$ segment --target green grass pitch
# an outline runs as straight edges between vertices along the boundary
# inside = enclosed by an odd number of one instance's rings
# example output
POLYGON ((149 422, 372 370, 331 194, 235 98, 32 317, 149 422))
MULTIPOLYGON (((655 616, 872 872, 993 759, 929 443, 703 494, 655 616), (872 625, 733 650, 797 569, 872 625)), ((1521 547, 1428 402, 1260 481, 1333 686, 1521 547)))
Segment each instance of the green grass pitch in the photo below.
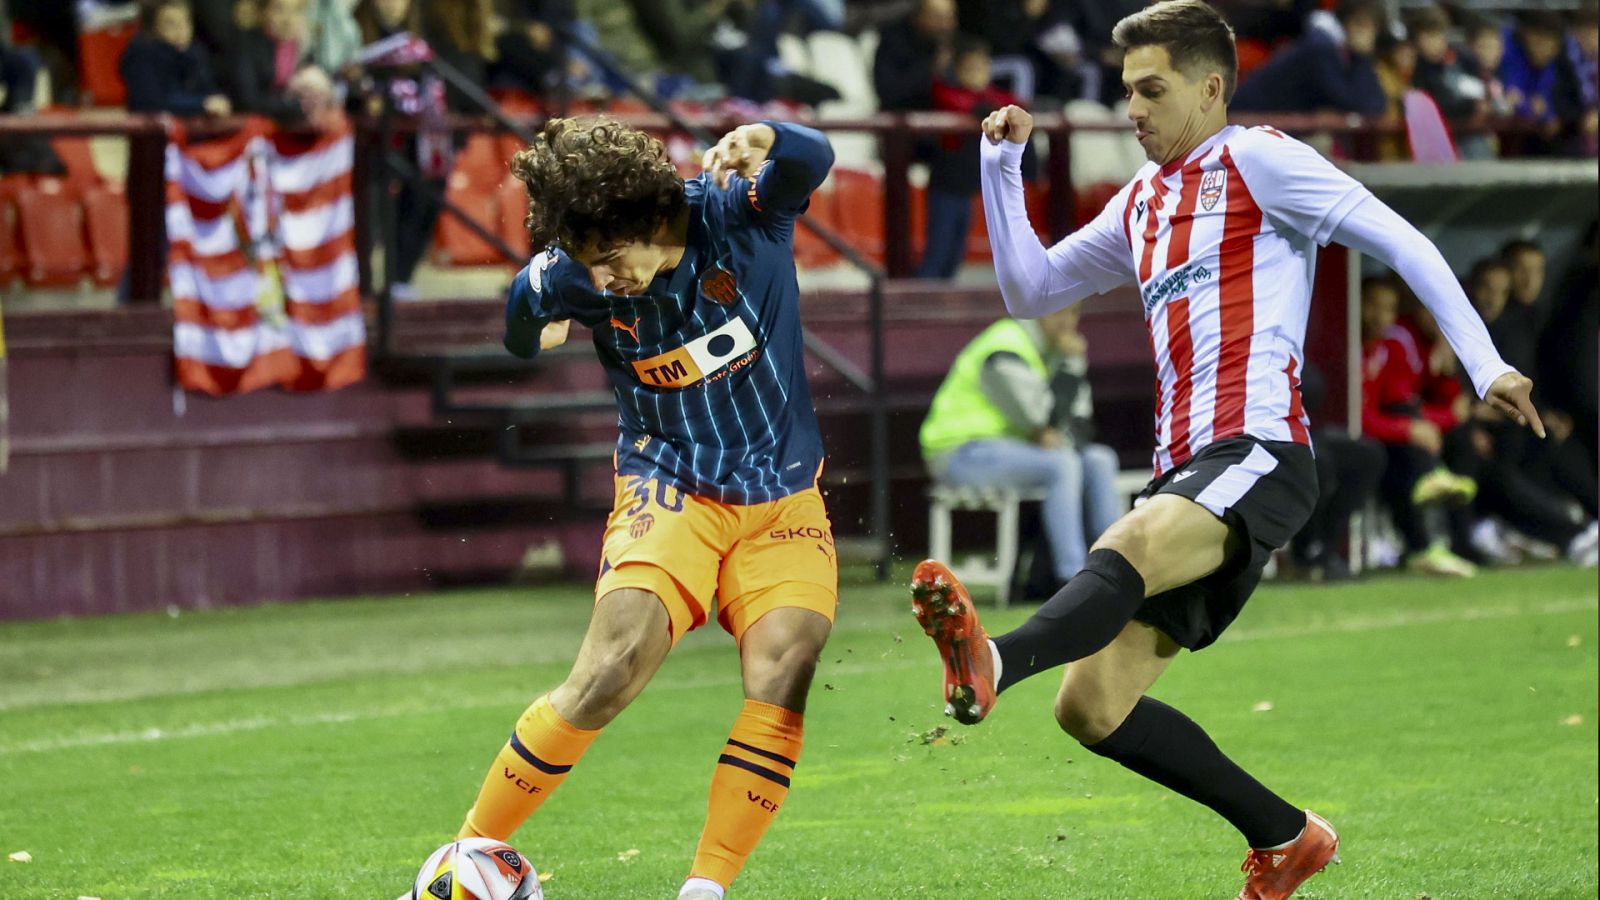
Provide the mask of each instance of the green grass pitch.
MULTIPOLYGON (((488 764, 526 703, 563 677, 589 615, 589 594, 581 585, 0 626, 0 853, 30 852, 32 862, 0 862, 0 898, 356 898, 389 900, 405 888, 426 854, 453 833, 488 764)), ((1325 813, 1342 832, 1344 864, 1307 883, 1304 898, 1594 898, 1597 890, 1597 596, 1595 571, 1551 568, 1488 573, 1470 582, 1387 577, 1347 587, 1266 586, 1216 648, 1181 658, 1152 693, 1190 713, 1240 762, 1287 798, 1325 813)), ((1219 818, 1084 751, 1056 730, 1049 711, 1057 676, 1040 677, 1008 693, 989 723, 967 730, 941 716, 938 666, 897 581, 891 586, 850 579, 811 700, 804 753, 783 813, 735 887, 733 898, 1226 898, 1238 891, 1242 841, 1219 818)), ((608 729, 559 792, 512 841, 552 876, 549 898, 673 898, 699 833, 713 763, 741 700, 732 641, 715 628, 687 638, 636 704, 608 729)), ((1019 623, 1027 609, 989 615, 991 628, 1019 623)))

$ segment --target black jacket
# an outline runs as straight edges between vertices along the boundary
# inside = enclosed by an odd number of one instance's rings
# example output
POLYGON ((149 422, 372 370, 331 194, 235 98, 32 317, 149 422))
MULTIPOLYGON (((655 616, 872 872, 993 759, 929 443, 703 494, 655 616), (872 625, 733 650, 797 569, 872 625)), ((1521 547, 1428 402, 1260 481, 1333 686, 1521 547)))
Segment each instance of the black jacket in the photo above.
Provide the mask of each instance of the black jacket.
POLYGON ((220 92, 212 74, 205 52, 199 44, 192 43, 186 50, 180 50, 150 34, 139 33, 129 42, 119 62, 119 69, 127 88, 127 107, 130 112, 166 112, 181 115, 194 115, 202 113, 205 99, 220 92))
MULTIPOLYGON (((303 120, 304 114, 299 102, 274 87, 276 67, 276 43, 260 29, 237 32, 227 86, 228 92, 238 112, 266 115, 280 122, 291 123, 303 120)), ((302 60, 306 48, 302 45, 302 60)))

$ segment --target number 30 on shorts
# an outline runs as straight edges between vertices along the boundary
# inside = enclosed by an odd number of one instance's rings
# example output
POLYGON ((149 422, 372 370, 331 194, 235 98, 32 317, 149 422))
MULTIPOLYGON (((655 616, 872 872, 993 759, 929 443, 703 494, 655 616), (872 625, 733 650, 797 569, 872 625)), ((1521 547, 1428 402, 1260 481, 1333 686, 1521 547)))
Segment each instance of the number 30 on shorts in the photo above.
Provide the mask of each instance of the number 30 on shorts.
POLYGON ((625 486, 625 492, 633 496, 635 502, 624 512, 624 516, 635 516, 650 504, 653 489, 655 504, 665 512, 677 513, 682 511, 684 504, 684 495, 682 491, 658 480, 647 480, 641 476, 630 476, 625 486))

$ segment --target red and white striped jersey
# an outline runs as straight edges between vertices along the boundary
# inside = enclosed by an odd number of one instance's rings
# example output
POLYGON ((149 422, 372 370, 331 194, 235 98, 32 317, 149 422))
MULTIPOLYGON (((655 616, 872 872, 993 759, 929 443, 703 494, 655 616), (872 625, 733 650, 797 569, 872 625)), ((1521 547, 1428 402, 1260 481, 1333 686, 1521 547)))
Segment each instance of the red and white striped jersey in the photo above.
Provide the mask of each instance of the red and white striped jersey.
POLYGON ((1299 388, 1317 245, 1325 245, 1344 217, 1371 193, 1306 145, 1271 128, 1228 126, 1181 159, 1162 166, 1148 162, 1091 223, 1050 250, 1053 261, 1064 253, 1098 293, 1133 280, 1139 287, 1156 366, 1156 448, 1153 465, 1157 474, 1181 464, 1209 443, 1240 435, 1310 444, 1299 388))

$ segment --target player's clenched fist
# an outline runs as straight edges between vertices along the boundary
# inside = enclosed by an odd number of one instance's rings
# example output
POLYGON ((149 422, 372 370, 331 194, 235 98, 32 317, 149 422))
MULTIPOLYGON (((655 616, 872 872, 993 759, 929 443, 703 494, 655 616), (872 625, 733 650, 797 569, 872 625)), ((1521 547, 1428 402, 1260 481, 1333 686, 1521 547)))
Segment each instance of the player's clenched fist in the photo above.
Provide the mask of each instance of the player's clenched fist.
POLYGON ((985 136, 993 143, 997 143, 1003 139, 1020 144, 1025 143, 1030 135, 1034 124, 1034 119, 1028 112, 1016 105, 1008 105, 991 113, 983 120, 981 128, 985 136))
POLYGON ((542 328, 540 335, 540 350, 550 350, 560 346, 567 340, 570 327, 570 320, 563 319, 550 321, 542 328))
POLYGON ((703 167, 713 178, 720 187, 727 188, 730 177, 737 175, 752 179, 765 161, 777 135, 770 126, 759 124, 740 126, 726 135, 714 147, 707 151, 703 159, 703 167))

